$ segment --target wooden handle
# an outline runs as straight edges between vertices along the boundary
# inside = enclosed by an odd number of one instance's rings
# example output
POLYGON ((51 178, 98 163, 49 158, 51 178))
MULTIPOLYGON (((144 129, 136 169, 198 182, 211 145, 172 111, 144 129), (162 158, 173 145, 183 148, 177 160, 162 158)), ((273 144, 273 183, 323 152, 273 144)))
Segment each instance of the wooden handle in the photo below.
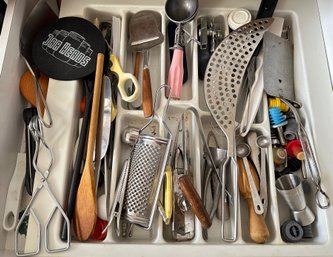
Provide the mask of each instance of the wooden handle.
MULTIPOLYGON (((255 212, 250 188, 247 177, 243 161, 239 158, 237 158, 238 167, 239 171, 239 189, 242 196, 247 202, 249 213, 249 230, 250 236, 253 241, 257 243, 265 243, 269 237, 269 231, 266 224, 263 216, 259 215, 255 212)), ((257 189, 259 188, 259 179, 256 171, 251 161, 249 164, 252 176, 256 185, 257 189)))
POLYGON ((150 74, 149 69, 148 67, 144 67, 143 72, 142 91, 142 107, 144 115, 145 118, 150 117, 153 113, 153 103, 152 92, 150 74))
POLYGON ((96 137, 98 122, 100 99, 103 73, 104 55, 100 53, 97 56, 96 69, 94 87, 92 106, 89 130, 87 151, 86 156, 86 160, 83 171, 76 197, 76 200, 74 214, 74 229, 78 240, 83 241, 88 240, 94 229, 97 218, 97 208, 95 184, 94 179, 93 156, 96 137))
POLYGON ((102 82, 103 76, 103 72, 104 56, 101 52, 97 56, 96 70, 95 75, 94 88, 92 106, 90 122, 88 138, 87 150, 86 159, 86 163, 91 164, 93 160, 93 156, 97 130, 99 112, 99 108, 101 89, 102 82))
POLYGON ((261 244, 266 242, 269 237, 269 231, 266 224, 263 216, 261 215, 256 214, 254 208, 252 199, 247 198, 249 199, 246 199, 248 207, 249 213, 249 230, 251 239, 256 243, 261 244))
POLYGON ((180 177, 178 181, 185 198, 191 206, 193 213, 196 215, 204 229, 208 229, 212 224, 212 222, 208 213, 205 207, 192 182, 190 177, 187 175, 183 175, 185 176, 180 177))
POLYGON ((139 74, 140 62, 140 52, 136 52, 135 55, 135 59, 134 70, 133 75, 138 79, 139 74))

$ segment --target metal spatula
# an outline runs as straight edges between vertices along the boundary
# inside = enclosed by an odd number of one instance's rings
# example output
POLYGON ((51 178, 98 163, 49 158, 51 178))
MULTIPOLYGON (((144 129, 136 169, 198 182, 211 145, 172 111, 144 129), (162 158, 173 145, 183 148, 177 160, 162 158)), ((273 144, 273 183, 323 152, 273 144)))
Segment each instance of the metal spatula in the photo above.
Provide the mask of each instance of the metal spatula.
POLYGON ((295 101, 294 86, 294 81, 293 58, 293 51, 292 47, 291 42, 272 33, 268 32, 264 36, 263 41, 264 61, 265 65, 263 66, 264 82, 264 88, 267 94, 272 96, 279 97, 286 99, 290 101, 295 101))
POLYGON ((142 106, 145 117, 150 117, 153 113, 153 109, 152 90, 151 85, 150 74, 148 64, 148 53, 149 49, 163 42, 164 37, 160 30, 161 24, 161 16, 158 12, 150 11, 145 10, 138 12, 131 17, 129 24, 129 47, 136 51, 140 51, 144 52, 144 65, 143 70, 142 93, 142 106))

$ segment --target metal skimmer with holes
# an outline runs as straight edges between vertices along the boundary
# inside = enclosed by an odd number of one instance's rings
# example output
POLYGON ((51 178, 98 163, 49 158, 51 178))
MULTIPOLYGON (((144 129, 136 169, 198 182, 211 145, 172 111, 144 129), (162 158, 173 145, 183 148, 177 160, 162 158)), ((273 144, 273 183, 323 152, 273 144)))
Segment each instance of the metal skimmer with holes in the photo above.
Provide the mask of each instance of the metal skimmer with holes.
POLYGON ((236 122, 235 120, 237 103, 244 75, 249 62, 256 48, 259 44, 264 34, 273 21, 272 17, 253 21, 239 28, 228 35, 217 48, 212 55, 207 66, 204 82, 204 88, 206 103, 214 119, 227 138, 228 144, 227 159, 223 167, 222 176, 223 183, 222 187, 222 199, 224 199, 225 189, 225 172, 228 166, 233 173, 232 175, 233 209, 233 222, 231 236, 225 236, 224 229, 224 216, 222 211, 222 238, 226 241, 235 241, 237 238, 237 202, 238 196, 237 173, 237 168, 235 148, 235 134, 236 122))
POLYGON ((254 21, 245 25, 234 31, 226 37, 214 52, 208 64, 204 82, 205 94, 207 104, 214 118, 222 130, 227 134, 234 134, 235 114, 237 100, 246 68, 251 57, 254 51, 260 42, 267 28, 271 25, 273 20, 272 18, 268 18, 254 21))

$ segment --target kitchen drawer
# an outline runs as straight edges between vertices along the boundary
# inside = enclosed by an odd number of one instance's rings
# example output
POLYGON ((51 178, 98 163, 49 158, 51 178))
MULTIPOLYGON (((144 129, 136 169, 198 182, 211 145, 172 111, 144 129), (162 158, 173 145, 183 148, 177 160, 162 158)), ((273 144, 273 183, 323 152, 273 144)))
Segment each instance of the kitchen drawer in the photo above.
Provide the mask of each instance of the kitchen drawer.
MULTIPOLYGON (((279 229, 290 213, 287 207, 276 191, 273 165, 270 161, 268 179, 269 201, 270 203, 266 220, 270 233, 268 241, 261 246, 251 242, 247 228, 248 222, 245 202, 240 199, 238 239, 233 243, 224 242, 220 237, 220 221, 214 221, 207 240, 203 240, 200 222, 195 219, 195 236, 191 241, 175 242, 167 231, 160 216, 156 213, 151 231, 134 228, 132 237, 127 239, 117 238, 112 224, 105 241, 78 242, 74 238, 68 251, 54 254, 46 253, 42 244, 40 256, 154 256, 158 255, 199 256, 206 254, 214 256, 333 256, 333 221, 329 217, 333 215, 332 207, 321 209, 316 205, 314 195, 315 189, 311 188, 307 196, 308 204, 315 214, 316 219, 313 225, 314 238, 297 243, 287 243, 282 240, 279 229)), ((331 129, 333 125, 333 96, 317 4, 316 0, 279 0, 274 16, 285 18, 285 23, 291 26, 292 37, 294 49, 294 75, 296 99, 302 103, 301 115, 316 150, 324 188, 332 200, 333 193, 330 187, 333 183, 333 175, 330 171, 330 159, 332 152, 328 147, 333 140, 331 129)), ((35 1, 14 1, 9 1, 3 29, 0 39, 1 45, 5 45, 2 63, 0 54, 1 81, 0 86, 1 91, 0 98, 3 110, 0 115, 1 128, 0 139, 0 217, 2 217, 9 183, 15 167, 17 153, 21 151, 23 130, 22 111, 25 105, 18 89, 19 78, 25 69, 24 63, 19 53, 19 34, 25 17, 35 1)), ((45 130, 45 138, 53 150, 55 161, 48 180, 57 199, 64 205, 72 167, 74 147, 77 135, 79 115, 78 105, 83 90, 82 81, 59 81, 51 79, 49 83, 48 104, 54 116, 54 127, 45 130)), ((164 12, 164 1, 158 0, 95 0, 63 0, 59 16, 80 16, 92 21, 96 18, 108 20, 112 15, 122 18, 119 61, 127 72, 133 71, 132 53, 128 49, 128 20, 137 11, 149 9, 159 12, 162 17, 161 32, 166 33, 167 18, 164 12)), ((167 115, 167 122, 173 132, 182 112, 191 106, 197 108, 206 133, 210 130, 218 130, 206 106, 203 91, 203 82, 197 79, 197 46, 191 42, 186 48, 189 72, 188 81, 184 84, 182 98, 178 100, 171 100, 167 115)), ((123 162, 130 152, 130 147, 121 142, 122 131, 128 127, 142 127, 146 122, 140 110, 131 110, 125 103, 118 99, 118 110, 110 194, 113 199, 123 162)), ((254 15, 260 3, 258 0, 199 1, 199 10, 197 17, 204 15, 222 15, 226 18, 234 8, 241 7, 249 9, 254 15)), ((164 42, 150 51, 150 59, 153 93, 162 84, 166 83, 169 63, 168 45, 164 42)), ((196 188, 201 188, 200 174, 203 163, 202 149, 196 124, 192 115, 187 115, 191 133, 190 141, 193 151, 193 175, 196 188)), ((252 129, 261 134, 270 135, 266 97, 264 98, 261 109, 252 129)), ((14 234, 0 229, 0 256, 14 256, 14 234)), ((34 205, 43 225, 47 219, 49 198, 43 191, 34 205)), ((33 226, 29 226, 26 241, 26 249, 31 249, 36 231, 33 226)), ((58 242, 60 220, 58 216, 53 224, 51 240, 58 242)), ((164 135, 166 130, 161 126, 152 126, 150 132, 164 135)), ((157 102, 159 107, 157 111, 160 115, 167 100, 163 95, 157 102)), ((197 19, 186 26, 191 33, 196 34, 197 19)), ((226 143, 220 131, 217 140, 222 144, 226 143)), ((23 196, 22 209, 28 199, 23 196)))

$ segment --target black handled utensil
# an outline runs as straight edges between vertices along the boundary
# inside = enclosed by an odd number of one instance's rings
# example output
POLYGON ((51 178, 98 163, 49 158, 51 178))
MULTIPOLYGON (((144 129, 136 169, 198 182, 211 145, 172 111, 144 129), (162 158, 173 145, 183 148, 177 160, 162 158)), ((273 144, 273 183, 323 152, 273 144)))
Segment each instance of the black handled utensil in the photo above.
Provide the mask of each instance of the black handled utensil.
POLYGON ((25 182, 25 186, 26 190, 29 195, 32 195, 34 179, 35 175, 35 169, 32 162, 33 158, 33 155, 35 151, 35 146, 36 148, 35 142, 30 134, 28 126, 32 117, 38 115, 37 110, 36 108, 27 108, 23 110, 23 119, 25 123, 25 132, 26 154, 26 165, 25 182))

